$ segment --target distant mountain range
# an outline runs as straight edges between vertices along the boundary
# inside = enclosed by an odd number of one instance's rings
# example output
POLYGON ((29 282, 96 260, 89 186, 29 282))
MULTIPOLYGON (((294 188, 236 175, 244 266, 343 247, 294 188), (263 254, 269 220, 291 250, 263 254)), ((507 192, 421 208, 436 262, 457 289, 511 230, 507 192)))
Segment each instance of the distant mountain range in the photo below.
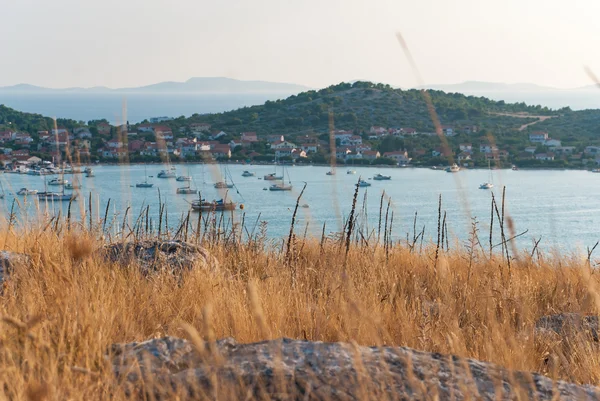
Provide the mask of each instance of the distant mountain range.
POLYGON ((88 88, 66 88, 58 89, 48 88, 26 84, 20 84, 12 86, 0 87, 0 93, 21 93, 26 94, 43 93, 48 94, 57 93, 87 93, 92 94, 99 93, 137 93, 160 94, 194 93, 205 94, 263 94, 267 93, 276 94, 293 94, 312 89, 305 86, 294 84, 263 81, 246 81, 222 77, 196 77, 183 82, 163 82, 146 86, 126 88, 119 88, 113 89, 101 86, 88 88))

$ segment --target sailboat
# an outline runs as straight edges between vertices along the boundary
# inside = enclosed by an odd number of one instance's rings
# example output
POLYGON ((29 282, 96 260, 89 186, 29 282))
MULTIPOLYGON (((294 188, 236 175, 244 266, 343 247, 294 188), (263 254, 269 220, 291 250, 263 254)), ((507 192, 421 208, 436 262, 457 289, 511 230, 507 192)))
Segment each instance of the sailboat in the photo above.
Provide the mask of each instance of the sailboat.
POLYGON ((230 184, 227 182, 227 177, 228 173, 230 175, 228 170, 229 169, 225 168, 223 176, 224 176, 224 181, 220 181, 215 183, 214 186, 215 188, 220 189, 229 189, 234 187, 234 183, 230 184))
POLYGON ((283 173, 281 177, 281 181, 282 182, 271 185, 269 188, 270 191, 291 191, 293 187, 292 188, 291 182, 289 179, 289 172, 288 174, 288 178, 289 184, 286 185, 283 180, 286 172, 285 167, 281 167, 283 168, 283 173))
POLYGON ((153 183, 149 183, 147 178, 148 178, 146 169, 146 165, 145 168, 145 179, 143 182, 137 183, 136 182, 136 187, 139 188, 151 188, 153 185, 153 183))
POLYGON ((176 193, 179 194, 196 194, 198 193, 198 189, 192 189, 190 183, 190 181, 187 181, 187 186, 177 188, 176 193))
POLYGON ((480 184, 479 189, 491 189, 493 188, 492 177, 491 163, 489 159, 488 161, 489 177, 489 181, 484 183, 480 184))
MULTIPOLYGON (((283 180, 285 178, 282 176, 277 176, 276 173, 276 167, 275 168, 275 172, 273 173, 268 174, 263 177, 265 181, 266 180, 273 181, 279 180, 283 180)), ((277 165, 277 159, 275 159, 275 166, 278 166, 277 165)))

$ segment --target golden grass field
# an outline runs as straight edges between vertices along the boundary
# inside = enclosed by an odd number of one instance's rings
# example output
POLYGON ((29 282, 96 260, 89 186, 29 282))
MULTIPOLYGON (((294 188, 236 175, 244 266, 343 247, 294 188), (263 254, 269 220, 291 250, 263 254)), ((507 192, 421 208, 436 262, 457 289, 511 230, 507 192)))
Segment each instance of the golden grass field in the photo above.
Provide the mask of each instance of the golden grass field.
POLYGON ((107 241, 97 229, 61 223, 19 228, 5 225, 0 236, 4 249, 27 254, 31 261, 15 267, 0 296, 0 364, 1 398, 14 400, 35 399, 122 399, 126 398, 103 356, 111 343, 136 341, 167 335, 188 338, 190 325, 205 339, 233 337, 240 343, 283 337, 324 341, 354 341, 362 345, 396 345, 490 361, 512 369, 542 372, 550 377, 581 383, 597 383, 600 378, 598 358, 590 342, 536 342, 533 329, 536 318, 558 312, 598 313, 600 276, 593 272, 586 257, 548 255, 525 252, 512 252, 510 267, 500 250, 490 257, 489 250, 477 244, 474 236, 469 244, 459 244, 449 251, 432 243, 421 247, 388 241, 368 244, 343 235, 311 239, 293 236, 288 244, 268 242, 260 233, 243 241, 234 236, 189 234, 189 242, 199 241, 218 261, 217 271, 200 267, 176 277, 162 272, 145 278, 134 265, 126 268, 104 261, 97 252, 107 241))

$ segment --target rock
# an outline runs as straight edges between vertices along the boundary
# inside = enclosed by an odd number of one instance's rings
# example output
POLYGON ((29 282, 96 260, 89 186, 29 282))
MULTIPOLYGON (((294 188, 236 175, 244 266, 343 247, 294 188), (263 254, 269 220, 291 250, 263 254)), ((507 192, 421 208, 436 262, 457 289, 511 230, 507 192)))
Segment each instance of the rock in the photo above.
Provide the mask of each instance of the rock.
POLYGON ((199 265, 210 270, 218 270, 218 261, 205 249, 199 246, 180 241, 139 241, 137 242, 130 242, 116 243, 108 245, 103 248, 103 255, 111 262, 126 265, 137 263, 145 274, 161 271, 167 271, 174 272, 184 270, 190 270, 194 267, 199 265))
POLYGON ((572 338, 584 336, 596 342, 599 340, 598 333, 598 315, 584 315, 576 313, 562 313, 560 314, 550 315, 544 316, 537 320, 535 327, 536 335, 543 335, 554 334, 564 338, 572 338))
POLYGON ((329 343, 284 339, 247 344, 238 344, 232 339, 219 340, 211 345, 203 344, 198 352, 189 341, 172 337, 167 337, 136 343, 112 345, 107 356, 119 381, 123 382, 129 397, 140 399, 251 399, 287 400, 359 400, 368 399, 427 400, 431 399, 526 400, 600 400, 600 388, 555 381, 535 373, 510 371, 494 364, 456 357, 418 351, 402 347, 362 347, 344 343, 329 343))
POLYGON ((7 277, 12 271, 17 264, 22 264, 26 263, 29 259, 27 255, 10 251, 2 250, 0 253, 0 282, 4 281, 7 277))

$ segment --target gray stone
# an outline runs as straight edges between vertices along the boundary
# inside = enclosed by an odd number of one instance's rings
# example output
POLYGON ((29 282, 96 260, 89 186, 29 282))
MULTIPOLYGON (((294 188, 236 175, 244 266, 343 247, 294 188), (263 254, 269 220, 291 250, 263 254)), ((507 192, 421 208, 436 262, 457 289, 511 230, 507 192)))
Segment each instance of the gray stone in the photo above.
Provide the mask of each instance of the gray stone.
POLYGON ((487 400, 574 400, 600 400, 600 388, 552 380, 536 373, 510 371, 494 364, 451 356, 418 351, 402 347, 365 347, 344 343, 329 343, 284 339, 247 344, 238 344, 232 339, 200 344, 197 350, 190 341, 170 337, 136 343, 112 345, 107 356, 117 377, 132 398, 144 399, 243 399, 296 400, 435 400, 464 400, 468 399, 487 400))
POLYGON ((205 249, 199 246, 181 241, 139 241, 137 242, 126 242, 110 244, 105 246, 102 251, 105 257, 111 262, 125 265, 138 264, 144 274, 161 271, 165 271, 176 272, 184 270, 190 270, 195 267, 201 266, 210 270, 218 270, 218 261, 205 249))
POLYGON ((29 259, 27 255, 10 251, 2 250, 0 253, 0 282, 4 281, 12 271, 16 265, 21 264, 27 263, 29 259))
POLYGON ((544 316, 537 320, 535 326, 537 336, 553 335, 557 335, 562 338, 569 338, 573 339, 577 337, 582 338, 586 338, 598 342, 598 315, 584 315, 576 313, 562 313, 558 314, 544 316))

